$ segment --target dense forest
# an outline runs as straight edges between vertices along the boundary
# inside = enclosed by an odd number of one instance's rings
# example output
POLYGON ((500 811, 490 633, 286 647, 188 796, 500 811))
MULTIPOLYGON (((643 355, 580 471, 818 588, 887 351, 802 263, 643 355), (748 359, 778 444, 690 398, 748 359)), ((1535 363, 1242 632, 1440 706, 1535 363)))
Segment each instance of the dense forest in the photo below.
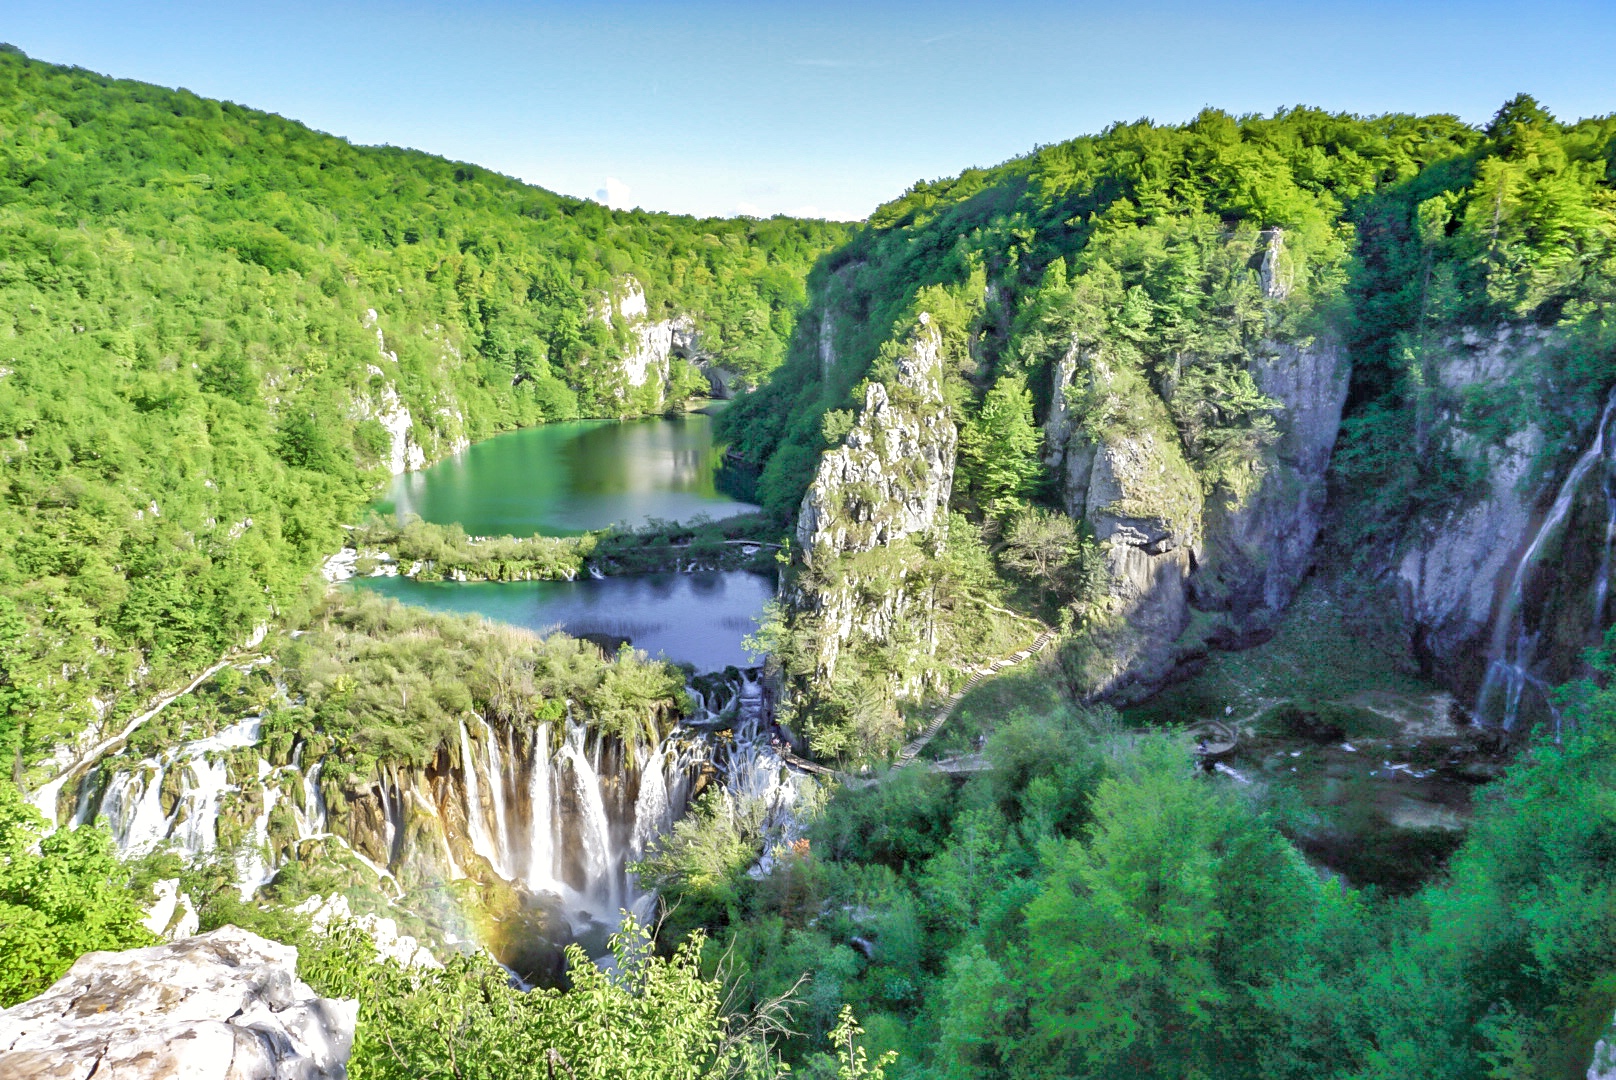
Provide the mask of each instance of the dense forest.
MULTIPOLYGON (((1329 533, 1342 559, 1389 558, 1409 524, 1460 506, 1484 483, 1489 463, 1473 447, 1501 445, 1529 419, 1544 429, 1534 474, 1550 476, 1598 416, 1603 392, 1616 378, 1610 306, 1616 265, 1616 121, 1609 117, 1562 124, 1521 95, 1480 131, 1451 117, 1350 117, 1302 108, 1240 119, 1210 109, 1184 126, 1126 123, 1000 165, 915 187, 871 215, 869 227, 814 268, 812 305, 780 370, 722 417, 719 428, 754 477, 757 500, 778 516, 794 515, 824 451, 841 443, 869 383, 890 377, 891 357, 921 311, 940 325, 948 394, 960 432, 951 503, 995 554, 1001 582, 1018 587, 1046 619, 1068 629, 1065 678, 1078 698, 1095 691, 1095 663, 1125 646, 1108 619, 1098 553, 1066 449, 1053 438, 1056 413, 1079 440, 1144 439, 1162 447, 1125 514, 1155 519, 1188 546, 1251 503, 1287 455, 1286 407, 1257 385, 1257 369, 1276 352, 1343 349, 1351 361, 1350 398, 1329 481, 1339 527, 1329 533), (1552 329, 1555 346, 1496 383, 1444 386, 1437 362, 1459 336, 1496 325, 1552 329)), ((881 697, 879 686, 848 684, 827 700, 881 697)), ((868 745, 862 737, 826 733, 838 745, 868 745)), ((1227 551, 1206 550, 1202 561, 1233 558, 1227 551)))
MULTIPOLYGON (((1126 356, 1166 404, 1202 485, 1228 484, 1265 449, 1264 407, 1241 362, 1256 337, 1304 338, 1330 329, 1351 338, 1360 417, 1383 418, 1417 390, 1419 349, 1445 327, 1517 318, 1552 324, 1598 316, 1609 299, 1616 120, 1601 118, 1563 126, 1524 96, 1509 103, 1483 132, 1448 117, 1350 117, 1303 109, 1240 119, 1210 109, 1182 128, 1138 122, 1047 148, 1002 165, 916 186, 870 216, 870 227, 815 268, 817 294, 827 322, 817 333, 799 334, 790 362, 724 418, 738 454, 765 467, 759 486, 763 503, 784 515, 793 512, 826 438, 822 415, 850 404, 882 345, 918 304, 947 321, 957 341, 957 391, 978 405, 979 438, 995 449, 965 458, 964 499, 992 503, 1006 482, 982 473, 1008 438, 1007 410, 989 408, 1023 382, 1039 415, 1049 409, 1048 369, 1070 335, 1126 356), (1283 302, 1265 309, 1259 268, 1274 228, 1283 236, 1276 267, 1283 302)), ((1396 442, 1403 432, 1363 433, 1367 445, 1396 442)), ((1578 380, 1597 383, 1605 372, 1577 369, 1578 380)), ((1368 460, 1376 452, 1354 447, 1351 457, 1368 460)), ((1020 482, 1020 495, 1032 493, 1034 476, 1020 482)))
MULTIPOLYGON (((420 153, 354 146, 252 110, 0 54, 0 289, 9 321, 0 369, 0 731, 14 777, 0 783, 0 1006, 38 994, 84 952, 149 943, 141 918, 155 879, 177 877, 209 928, 231 922, 301 946, 301 973, 318 991, 362 1001, 351 1076, 968 1078, 1580 1078, 1616 1007, 1616 636, 1602 634, 1552 696, 1555 725, 1473 737, 1492 744, 1464 825, 1421 830, 1392 869, 1324 858, 1300 842, 1326 813, 1277 778, 1216 771, 1178 726, 1197 717, 1120 711, 1169 681, 1101 684, 1094 673, 1135 642, 1077 459, 1109 444, 1151 448, 1109 515, 1144 533, 1152 557, 1192 548, 1183 625, 1234 652, 1274 638, 1298 581, 1251 624, 1231 582, 1251 573, 1206 538, 1298 478, 1295 421, 1260 380, 1273 357, 1344 357, 1340 438, 1330 426, 1315 588, 1393 621, 1387 573, 1420 530, 1482 497, 1494 449, 1533 424, 1525 484, 1554 489, 1616 380, 1616 117, 1561 123, 1523 94, 1482 128, 1448 117, 1204 113, 1182 126, 1135 122, 911 189, 857 228, 785 219, 708 221, 605 209, 420 153), (267 789, 324 753, 323 800, 385 803, 404 769, 441 788, 476 777, 468 726, 556 737, 564 717, 627 746, 650 746, 692 707, 685 671, 635 655, 329 594, 311 573, 388 475, 390 401, 406 404, 427 453, 517 425, 658 409, 697 388, 689 358, 654 398, 626 382, 620 360, 635 344, 620 301, 633 278, 654 316, 694 318, 704 359, 750 387, 718 420, 737 476, 783 531, 833 450, 875 442, 872 416, 945 418, 951 483, 924 540, 781 552, 785 586, 759 632, 791 728, 820 771, 797 787, 788 844, 760 799, 707 784, 633 870, 663 901, 653 928, 626 920, 604 969, 572 945, 565 987, 522 991, 480 950, 427 972, 380 959, 358 928, 322 936, 290 904, 336 890, 388 911, 379 879, 446 913, 519 921, 512 887, 465 849, 465 878, 292 859, 257 896, 241 897, 228 860, 179 867, 171 851, 120 863, 101 828, 46 830, 16 789, 53 746, 193 676, 266 623, 259 667, 225 670, 133 739, 137 756, 255 715, 263 740, 228 763, 267 789), (944 760, 891 770, 895 753, 984 657, 1002 655, 1042 630, 1058 645, 955 716, 944 760), (922 595, 826 679, 813 679, 835 625, 795 601, 844 587, 857 602, 922 595), (1500 376, 1457 383, 1444 374, 1456 341, 1500 327, 1540 343, 1500 376), (938 401, 899 386, 934 342, 938 401)), ((603 551, 638 569, 665 535, 510 540, 473 552, 462 529, 372 520, 358 535, 403 557, 497 577, 570 573, 603 551)), ((1291 727, 1282 751, 1290 773, 1357 739, 1369 709, 1287 701, 1257 723, 1291 727)), ((1373 669, 1366 616, 1335 643, 1341 669, 1373 669)), ((394 845, 384 808, 333 827, 358 852, 357 820, 394 845)), ((878 505, 862 479, 838 506, 878 505)), ((1429 676, 1405 639, 1400 671, 1429 676)), ((297 845, 285 807, 271 840, 297 845)), ((712 524, 678 542, 724 544, 712 524)), ((891 462, 899 488, 921 470, 891 462)))
MULTIPOLYGON (((175 91, 34 62, 12 48, 0 54, 0 338, 0 750, 16 778, 43 750, 92 723, 115 724, 136 699, 127 686, 162 687, 203 667, 273 619, 298 620, 310 567, 341 544, 338 525, 356 522, 385 475, 402 406, 414 420, 409 436, 428 458, 505 428, 561 418, 629 415, 663 405, 662 386, 627 384, 620 358, 636 345, 626 318, 602 319, 632 278, 644 290, 650 318, 683 315, 695 320, 703 355, 750 385, 764 378, 785 351, 811 261, 847 234, 840 225, 792 220, 707 220, 609 209, 416 151, 357 147, 276 116, 175 91)), ((675 398, 707 385, 687 360, 674 360, 668 393, 675 398)))
MULTIPOLYGON (((743 981, 762 1001, 808 967, 816 1031, 852 1000, 880 1045, 901 1050, 902 1076, 1578 1076, 1611 1008, 1610 874, 1608 813, 1572 809, 1609 783, 1608 658, 1590 659, 1585 681, 1561 692, 1555 725, 1495 787, 1460 850, 1421 855, 1423 889, 1321 880, 1296 849, 1297 805, 1192 780, 1188 753, 1092 702, 1094 657, 1115 649, 1103 556, 1053 437, 1063 410, 1081 443, 1165 446, 1121 516, 1184 523, 1200 569, 1218 569, 1209 530, 1258 498, 1265 480, 1285 472, 1287 410, 1256 383, 1266 356, 1346 355, 1352 364, 1343 427, 1330 467, 1324 537, 1330 591, 1382 612, 1398 605, 1383 576, 1415 533, 1482 498, 1503 442, 1535 424, 1529 479, 1545 484, 1586 441, 1616 372, 1616 119, 1561 123, 1521 95, 1481 129, 1448 117, 1347 117, 1305 109, 1240 118, 1209 110, 1182 127, 1132 123, 911 190, 872 214, 868 228, 815 267, 812 304, 784 366, 720 420, 736 454, 755 466, 759 501, 779 515, 795 512, 825 452, 842 444, 870 382, 889 384, 921 311, 940 327, 948 397, 960 430, 946 551, 921 571, 949 578, 948 561, 988 562, 999 594, 1067 631, 1047 688, 985 722, 987 770, 966 780, 914 770, 875 789, 838 792, 811 833, 811 855, 758 884, 723 869, 749 825, 746 813, 711 806, 687 819, 655 868, 677 914, 745 958, 743 981), (1455 381, 1450 362, 1482 328, 1551 344, 1479 381, 1455 381)), ((796 721, 819 748, 880 758, 917 727, 892 727, 893 699, 911 673, 896 649, 812 692, 796 721)), ((771 642, 780 657, 821 650, 828 629, 809 615, 782 612, 771 642)), ((980 620, 979 607, 937 603, 938 636, 980 620)), ((1215 581, 1193 597, 1216 619, 1230 618, 1215 581)), ((915 565, 892 553, 888 580, 916 581, 915 565)), ((842 574, 868 573, 869 552, 841 562, 842 574)), ((957 662, 941 648, 921 665, 957 662)))

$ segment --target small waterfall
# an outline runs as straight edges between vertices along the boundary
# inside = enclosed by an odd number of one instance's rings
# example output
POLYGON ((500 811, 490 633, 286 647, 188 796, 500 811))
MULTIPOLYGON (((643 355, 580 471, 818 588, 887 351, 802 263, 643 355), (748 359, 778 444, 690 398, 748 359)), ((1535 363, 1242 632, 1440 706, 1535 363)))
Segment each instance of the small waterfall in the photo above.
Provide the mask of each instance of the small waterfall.
POLYGON ((617 894, 621 891, 615 887, 612 862, 611 825, 606 811, 599 773, 586 751, 584 726, 580 724, 569 724, 561 756, 571 768, 573 791, 580 818, 576 823, 578 837, 584 863, 585 886, 579 890, 587 901, 604 902, 604 914, 615 914, 617 894))
POLYGON ((666 775, 669 752, 660 742, 656 747, 647 754, 641 768, 640 785, 634 813, 633 831, 629 855, 636 859, 643 856, 649 843, 672 826, 666 775))
POLYGON ((515 877, 510 868, 510 832, 508 828, 505 785, 506 779, 503 759, 501 754, 497 735, 487 722, 483 721, 488 760, 489 785, 495 824, 494 843, 495 857, 491 859, 497 874, 510 881, 515 877))
MULTIPOLYGON (((261 730, 261 718, 254 717, 221 730, 214 736, 185 743, 157 758, 151 758, 114 770, 97 808, 91 804, 89 783, 81 790, 75 825, 104 816, 122 858, 132 858, 147 854, 169 841, 193 856, 211 852, 217 843, 216 828, 223 794, 238 789, 230 783, 224 753, 256 744, 261 730), (174 810, 164 812, 163 790, 170 775, 177 779, 174 810)), ((103 762, 103 770, 118 766, 119 758, 103 762)))
MULTIPOLYGON (((304 806, 300 810, 294 806, 294 816, 299 828, 299 839, 310 839, 326 833, 329 828, 329 816, 324 796, 319 784, 325 763, 323 759, 305 773, 301 773, 304 796, 304 806)), ((300 767, 298 762, 294 760, 294 770, 300 767)))
POLYGON ((554 862, 554 827, 560 816, 555 803, 551 780, 552 764, 550 756, 551 724, 546 722, 539 725, 534 731, 528 791, 530 820, 526 886, 530 891, 559 892, 554 862))
POLYGON ((1476 702, 1477 715, 1497 721, 1506 731, 1515 729, 1528 703, 1544 711, 1558 730, 1560 718, 1550 695, 1550 683, 1534 668, 1543 660, 1544 624, 1541 612, 1528 612, 1528 593, 1538 580, 1539 560, 1546 546, 1562 536, 1588 475, 1595 467, 1604 466, 1600 487, 1605 517, 1602 552, 1593 586, 1588 635, 1576 647, 1597 642, 1604 631, 1613 548, 1616 544, 1616 463, 1610 460, 1616 445, 1616 434, 1609 429, 1616 410, 1616 389, 1611 390, 1589 446, 1577 460, 1556 493, 1556 498, 1516 566, 1494 624, 1488 655, 1489 664, 1476 702))

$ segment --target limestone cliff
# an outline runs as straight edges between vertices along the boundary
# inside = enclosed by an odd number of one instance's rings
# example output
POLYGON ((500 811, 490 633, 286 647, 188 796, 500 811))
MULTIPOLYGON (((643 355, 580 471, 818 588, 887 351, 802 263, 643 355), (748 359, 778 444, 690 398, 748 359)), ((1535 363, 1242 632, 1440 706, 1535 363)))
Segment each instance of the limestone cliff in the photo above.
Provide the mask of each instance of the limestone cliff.
POLYGON ((1205 550, 1191 582, 1192 601, 1198 609, 1228 612, 1238 632, 1261 631, 1284 609, 1313 562, 1315 544, 1324 520, 1327 498, 1326 480, 1350 382, 1350 363, 1339 341, 1326 337, 1295 343, 1274 344, 1254 357, 1250 366, 1259 390, 1280 405, 1277 420, 1280 434, 1257 487, 1242 500, 1226 490, 1215 493, 1207 502, 1205 550))
POLYGON ((1105 695, 1133 682, 1159 681, 1173 665, 1173 643, 1188 622, 1188 580, 1202 541, 1202 495, 1197 478, 1186 459, 1166 407, 1136 373, 1112 364, 1101 354, 1086 351, 1079 360, 1075 347, 1056 368, 1056 378, 1069 380, 1056 391, 1063 407, 1050 415, 1050 442, 1064 434, 1065 447, 1056 453, 1067 514, 1089 525, 1105 559, 1106 585, 1093 648, 1087 651, 1083 679, 1090 694, 1105 695))
MULTIPOLYGON (((1227 645, 1252 639, 1283 609, 1310 566, 1325 507, 1327 472, 1346 396, 1350 368, 1342 347, 1331 338, 1298 342, 1269 342, 1252 349, 1245 364, 1257 388, 1273 402, 1277 437, 1242 493, 1221 484, 1206 495, 1162 397, 1132 368, 1111 362, 1100 349, 1075 343, 1054 363, 1051 405, 1045 424, 1046 463, 1055 473, 1067 514, 1088 524, 1105 558, 1106 590, 1080 676, 1086 691, 1096 696, 1145 693, 1161 683, 1180 661, 1192 607, 1225 613, 1227 645)), ((1280 264, 1278 233, 1270 239, 1264 264, 1280 264)))
POLYGON ((728 374, 711 365, 702 348, 700 335, 693 317, 684 313, 661 319, 651 318, 644 288, 630 275, 596 309, 597 316, 609 326, 626 330, 630 341, 620 360, 621 397, 650 384, 654 409, 667 401, 673 359, 680 358, 694 363, 706 373, 711 391, 721 396, 729 387, 728 374))
POLYGON ((1555 347, 1553 332, 1502 323, 1489 334, 1469 330, 1448 340, 1433 366, 1440 395, 1431 426, 1454 456, 1473 465, 1483 482, 1459 504, 1414 517, 1402 534, 1392 577, 1416 658, 1428 673, 1452 688, 1482 721, 1512 728, 1555 719, 1546 688, 1581 674, 1580 656, 1608 623, 1608 596, 1616 529, 1616 440, 1611 437, 1612 399, 1607 399, 1596 422, 1584 423, 1552 446, 1537 418, 1574 406, 1549 383, 1526 392, 1536 406, 1517 411, 1514 428, 1486 440, 1466 429, 1460 415, 1466 394, 1495 393, 1504 385, 1531 386, 1540 360, 1555 347))
POLYGON ((946 515, 952 487, 957 434, 942 388, 941 337, 928 315, 922 312, 889 382, 868 382, 861 410, 841 445, 824 454, 800 509, 796 536, 808 573, 799 576, 793 597, 795 609, 821 619, 816 675, 825 682, 834 679, 842 652, 859 640, 890 645, 898 621, 907 620, 921 642, 931 644, 927 600, 905 585, 903 568, 883 565, 879 576, 898 575, 871 589, 877 571, 863 555, 902 544, 943 543, 946 538, 946 515))

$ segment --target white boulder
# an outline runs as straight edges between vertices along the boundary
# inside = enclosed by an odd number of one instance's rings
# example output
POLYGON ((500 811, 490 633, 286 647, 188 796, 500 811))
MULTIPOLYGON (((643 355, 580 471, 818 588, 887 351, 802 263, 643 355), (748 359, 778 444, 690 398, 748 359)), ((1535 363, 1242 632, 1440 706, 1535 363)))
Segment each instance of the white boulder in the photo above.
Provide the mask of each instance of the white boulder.
POLYGON ((357 1001, 322 999, 295 976, 297 950, 229 925, 202 935, 158 946, 115 953, 96 952, 81 957, 64 977, 42 995, 0 1012, 0 1075, 10 1080, 88 1080, 90 1076, 135 1080, 344 1080, 358 1011, 357 1001))

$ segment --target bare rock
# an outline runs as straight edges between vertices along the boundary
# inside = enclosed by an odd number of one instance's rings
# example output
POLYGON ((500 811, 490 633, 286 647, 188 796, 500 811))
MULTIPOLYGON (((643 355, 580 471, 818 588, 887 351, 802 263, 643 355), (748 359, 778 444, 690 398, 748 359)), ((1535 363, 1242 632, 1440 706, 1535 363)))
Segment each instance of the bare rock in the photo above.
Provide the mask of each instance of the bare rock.
POLYGON ((825 453, 801 505, 796 536, 806 564, 837 584, 822 588, 806 581, 790 591, 792 606, 800 612, 817 612, 825 624, 817 672, 822 681, 833 677, 840 655, 858 641, 890 643, 900 623, 922 628, 918 638, 927 652, 936 646, 929 599, 901 582, 875 588, 854 564, 859 555, 911 539, 939 546, 946 540, 947 512, 952 487, 957 432, 942 390, 941 335, 929 316, 923 312, 890 386, 881 382, 868 383, 862 410, 841 445, 825 453), (838 574, 827 573, 833 565, 841 568, 838 574))
POLYGON ((862 411, 842 445, 823 455, 814 481, 803 500, 797 528, 798 543, 809 560, 824 551, 839 555, 871 550, 909 536, 931 532, 945 518, 952 487, 957 432, 941 391, 940 333, 923 312, 919 328, 905 356, 898 361, 897 385, 891 389, 879 381, 868 384, 862 411))
POLYGON ((1350 364, 1342 344, 1329 337, 1306 342, 1279 344, 1251 359, 1251 371, 1260 390, 1282 406, 1276 418, 1281 435, 1256 489, 1240 500, 1225 490, 1207 502, 1205 554, 1192 582, 1192 600, 1199 609, 1229 612, 1242 630, 1266 624, 1286 607, 1314 560, 1315 544, 1324 519, 1327 500, 1327 475, 1349 386, 1350 364))
POLYGON ((86 1080, 90 1077, 135 1080, 339 1080, 345 1076, 358 1008, 357 1001, 322 999, 295 977, 297 950, 229 925, 202 935, 159 946, 116 953, 93 952, 80 958, 63 978, 41 996, 0 1012, 0 1074, 10 1080, 86 1080))

